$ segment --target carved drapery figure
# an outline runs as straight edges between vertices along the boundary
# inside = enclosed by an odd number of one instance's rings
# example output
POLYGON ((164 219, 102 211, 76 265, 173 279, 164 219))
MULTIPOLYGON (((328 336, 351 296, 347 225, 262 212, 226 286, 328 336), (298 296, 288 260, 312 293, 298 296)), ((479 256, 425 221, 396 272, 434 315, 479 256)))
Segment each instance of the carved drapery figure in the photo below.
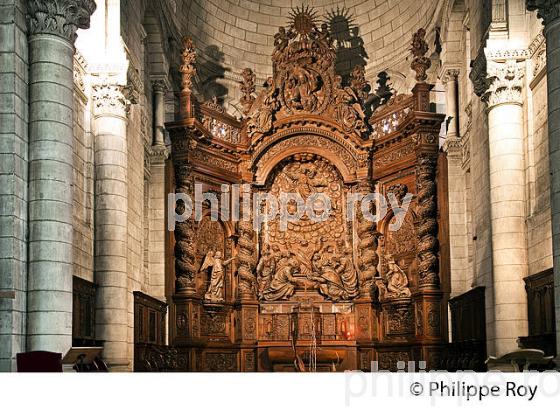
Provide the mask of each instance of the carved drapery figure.
POLYGON ((406 274, 403 270, 397 263, 391 254, 386 254, 385 257, 387 270, 385 278, 379 278, 376 280, 379 291, 379 297, 380 301, 384 301, 401 298, 408 298, 412 295, 408 286, 409 282, 406 274))
POLYGON ((350 132, 353 130, 358 130, 363 133, 367 132, 367 127, 365 123, 365 115, 359 97, 356 92, 352 87, 342 87, 342 77, 336 74, 334 81, 335 94, 334 103, 334 109, 335 117, 341 124, 346 132, 350 132))
POLYGON ((261 133, 265 133, 271 130, 272 126, 274 112, 277 108, 278 104, 277 105, 276 94, 277 92, 273 78, 269 77, 266 84, 266 89, 260 93, 252 105, 252 107, 248 114, 248 129, 251 131, 261 133))
POLYGON ((265 244, 261 257, 257 265, 256 270, 259 285, 258 286, 258 292, 259 298, 263 298, 263 292, 269 287, 273 277, 276 270, 276 259, 269 246, 265 244))
POLYGON ((207 292, 205 294, 204 299, 213 303, 220 303, 224 301, 224 280, 225 272, 224 267, 231 263, 236 258, 234 257, 224 261, 220 251, 209 251, 206 256, 200 270, 202 273, 209 268, 211 268, 210 280, 207 292))
POLYGON ((262 292, 262 299, 270 301, 289 299, 295 292, 295 286, 300 282, 295 276, 299 271, 299 265, 297 261, 290 252, 283 252, 278 261, 275 273, 268 287, 262 292))
POLYGON ((312 274, 308 275, 307 279, 310 280, 321 295, 328 299, 336 302, 355 298, 358 294, 358 284, 357 275, 352 265, 352 251, 342 244, 337 251, 331 247, 327 248, 326 252, 320 253, 315 253, 312 258, 312 274))

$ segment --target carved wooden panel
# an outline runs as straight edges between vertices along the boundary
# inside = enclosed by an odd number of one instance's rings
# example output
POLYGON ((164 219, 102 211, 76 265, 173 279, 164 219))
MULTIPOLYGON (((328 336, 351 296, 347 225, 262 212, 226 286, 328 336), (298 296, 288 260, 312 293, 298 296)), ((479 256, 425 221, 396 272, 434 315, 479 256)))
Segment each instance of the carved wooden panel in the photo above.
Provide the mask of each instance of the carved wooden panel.
POLYGON ((408 361, 412 360, 411 355, 409 351, 379 351, 378 354, 378 366, 379 370, 384 370, 395 371, 399 370, 398 365, 402 361, 400 369, 404 370, 408 364, 408 361))
POLYGON ((163 345, 165 342, 165 319, 167 312, 167 304, 141 292, 134 291, 134 315, 135 331, 134 340, 135 344, 140 343, 147 343, 157 345, 163 345))
POLYGON ((231 351, 205 351, 202 356, 202 366, 201 370, 207 372, 234 372, 239 370, 238 362, 238 356, 237 352, 231 351))
POLYGON ((519 338, 521 343, 525 348, 535 348, 543 350, 547 354, 552 355, 556 355, 556 327, 554 303, 554 285, 553 270, 550 269, 525 278, 527 297, 528 310, 529 332, 528 336, 519 338))
POLYGON ((451 313, 452 329, 452 341, 459 342, 472 340, 477 341, 486 341, 486 329, 485 325, 486 321, 485 302, 485 287, 476 287, 465 293, 449 300, 451 313))
POLYGON ((85 280, 78 277, 74 276, 73 281, 72 334, 73 346, 80 346, 93 344, 95 340, 95 301, 96 287, 94 283, 85 280))

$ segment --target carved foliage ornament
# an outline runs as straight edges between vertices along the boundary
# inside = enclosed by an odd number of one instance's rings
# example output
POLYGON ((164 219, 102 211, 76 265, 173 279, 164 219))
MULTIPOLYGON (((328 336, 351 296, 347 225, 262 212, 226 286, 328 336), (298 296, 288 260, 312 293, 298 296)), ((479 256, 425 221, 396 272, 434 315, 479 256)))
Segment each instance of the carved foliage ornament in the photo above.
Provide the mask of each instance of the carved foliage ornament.
POLYGON ((127 99, 125 93, 125 86, 103 83, 93 86, 93 97, 95 112, 105 114, 111 114, 123 117, 127 114, 130 102, 127 99))
MULTIPOLYGON (((188 218, 186 221, 177 223, 174 231, 175 243, 175 247, 174 251, 175 257, 175 263, 176 285, 178 292, 187 291, 195 292, 195 274, 197 267, 195 262, 196 258, 195 233, 195 224, 192 218, 188 218)), ((191 195, 194 193, 194 182, 191 175, 192 165, 185 161, 175 161, 174 166, 175 170, 176 188, 176 192, 191 195)), ((176 214, 182 214, 185 210, 185 206, 184 202, 180 200, 176 206, 176 214)))
POLYGON ((243 80, 240 82, 242 95, 240 102, 243 108, 243 114, 246 115, 250 112, 252 106, 255 100, 254 94, 255 90, 255 84, 256 76, 252 70, 246 67, 241 74, 243 80))
POLYGON ((413 37, 413 41, 411 47, 411 51, 414 57, 410 67, 416 72, 416 80, 420 82, 425 82, 427 78, 427 71, 431 66, 431 61, 426 55, 428 51, 428 45, 425 39, 426 31, 422 28, 416 32, 413 37))
POLYGON ((29 29, 31 35, 42 34, 52 34, 63 38, 73 43, 77 37, 76 32, 78 28, 85 29, 89 28, 90 18, 96 8, 95 0, 30 0, 28 3, 28 9, 27 20, 29 29))
POLYGON ((522 104, 523 100, 522 95, 523 83, 523 79, 525 75, 525 69, 522 63, 518 63, 513 60, 503 63, 499 63, 491 61, 488 65, 489 88, 482 97, 483 101, 487 102, 489 107, 504 103, 511 103, 522 104))
POLYGON ((196 51, 191 38, 185 37, 183 40, 182 61, 182 65, 180 67, 180 71, 182 74, 182 89, 185 91, 191 91, 192 87, 192 80, 196 72, 195 64, 196 56, 196 51))

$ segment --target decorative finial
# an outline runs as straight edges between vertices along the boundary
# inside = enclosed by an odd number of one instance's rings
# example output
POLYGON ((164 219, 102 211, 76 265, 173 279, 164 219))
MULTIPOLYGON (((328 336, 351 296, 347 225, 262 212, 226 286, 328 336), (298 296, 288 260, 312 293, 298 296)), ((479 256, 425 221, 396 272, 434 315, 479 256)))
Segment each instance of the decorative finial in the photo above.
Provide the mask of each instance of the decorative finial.
POLYGON ((196 56, 196 51, 192 39, 188 37, 183 37, 182 63, 180 67, 180 71, 182 74, 182 90, 191 92, 192 87, 192 80, 196 72, 195 64, 196 56))
POLYGON ((428 51, 428 45, 425 39, 426 32, 425 29, 421 28, 414 34, 411 49, 414 58, 412 62, 411 67, 416 73, 416 80, 419 82, 425 82, 427 78, 427 71, 431 65, 431 61, 426 55, 428 51))
POLYGON ((241 87, 242 96, 240 99, 240 103, 243 108, 243 114, 246 115, 250 112, 252 106, 255 100, 254 94, 255 90, 255 84, 256 76, 250 68, 246 68, 242 71, 241 75, 244 80, 240 81, 241 87))

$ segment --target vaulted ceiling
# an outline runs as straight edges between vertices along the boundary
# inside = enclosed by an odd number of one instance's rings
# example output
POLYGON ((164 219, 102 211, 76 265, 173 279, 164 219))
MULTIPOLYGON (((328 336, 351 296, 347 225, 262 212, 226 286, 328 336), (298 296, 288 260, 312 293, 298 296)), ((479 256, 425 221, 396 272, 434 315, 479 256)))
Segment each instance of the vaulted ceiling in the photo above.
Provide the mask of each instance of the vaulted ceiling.
MULTIPOLYGON (((252 68, 261 82, 272 73, 271 56, 273 50, 274 36, 280 26, 288 26, 293 8, 302 7, 302 0, 190 0, 178 5, 177 10, 183 32, 192 37, 199 51, 199 73, 200 85, 207 96, 227 94, 228 82, 235 83, 239 78, 239 74, 244 67, 252 68)), ((357 64, 366 65, 369 76, 373 78, 378 71, 403 66, 408 56, 412 34, 422 26, 431 33, 443 0, 346 0, 342 1, 326 0, 303 1, 304 7, 310 6, 315 10, 319 22, 327 21, 337 47, 337 70, 343 74, 357 64)))

